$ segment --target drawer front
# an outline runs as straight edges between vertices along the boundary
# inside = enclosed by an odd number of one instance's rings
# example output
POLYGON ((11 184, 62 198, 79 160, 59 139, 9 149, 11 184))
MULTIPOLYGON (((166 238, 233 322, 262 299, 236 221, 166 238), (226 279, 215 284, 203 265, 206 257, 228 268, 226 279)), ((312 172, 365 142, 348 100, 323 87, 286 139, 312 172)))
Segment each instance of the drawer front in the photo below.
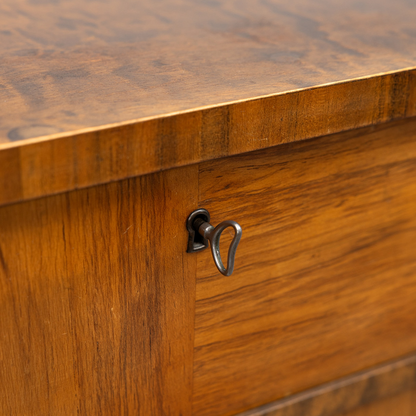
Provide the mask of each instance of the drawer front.
POLYGON ((243 237, 237 252, 235 273, 230 277, 224 277, 217 272, 208 251, 198 254, 195 331, 193 412, 196 416, 231 415, 260 405, 416 350, 416 120, 411 120, 312 140, 202 164, 199 173, 199 205, 209 210, 214 224, 226 218, 238 221, 243 229, 243 237))

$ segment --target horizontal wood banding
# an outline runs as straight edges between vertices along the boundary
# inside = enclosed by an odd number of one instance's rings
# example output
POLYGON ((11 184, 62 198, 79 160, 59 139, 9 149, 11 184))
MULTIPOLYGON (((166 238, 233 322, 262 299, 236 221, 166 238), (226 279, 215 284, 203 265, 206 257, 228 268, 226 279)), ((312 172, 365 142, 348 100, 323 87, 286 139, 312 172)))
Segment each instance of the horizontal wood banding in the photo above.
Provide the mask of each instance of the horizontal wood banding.
POLYGON ((416 384, 416 354, 343 378, 258 408, 253 410, 241 413, 237 416, 293 416, 297 415, 308 416, 337 416, 345 412, 349 412, 357 408, 415 388, 416 384))
POLYGON ((17 148, 4 145, 0 153, 0 205, 86 187, 153 172, 296 141, 416 115, 416 70, 407 71, 268 97, 165 117, 152 120, 49 140, 25 144, 16 144, 17 148))

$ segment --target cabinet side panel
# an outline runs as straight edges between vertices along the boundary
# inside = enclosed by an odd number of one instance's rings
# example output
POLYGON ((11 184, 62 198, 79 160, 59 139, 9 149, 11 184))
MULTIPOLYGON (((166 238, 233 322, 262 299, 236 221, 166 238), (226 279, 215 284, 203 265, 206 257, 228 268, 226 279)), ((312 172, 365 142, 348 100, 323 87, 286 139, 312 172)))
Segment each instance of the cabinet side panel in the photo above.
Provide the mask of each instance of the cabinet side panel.
POLYGON ((196 256, 186 254, 187 235, 184 222, 188 214, 196 207, 197 167, 192 166, 0 208, 0 413, 10 415, 166 415, 190 415, 192 373, 196 256))

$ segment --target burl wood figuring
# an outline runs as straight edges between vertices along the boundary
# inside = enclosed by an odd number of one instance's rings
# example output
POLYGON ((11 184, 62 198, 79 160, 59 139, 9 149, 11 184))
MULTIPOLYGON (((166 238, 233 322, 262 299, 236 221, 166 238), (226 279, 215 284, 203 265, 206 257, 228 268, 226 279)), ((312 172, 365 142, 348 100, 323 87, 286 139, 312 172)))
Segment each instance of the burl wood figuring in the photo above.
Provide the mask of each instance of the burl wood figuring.
POLYGON ((281 0, 200 1, 182 0, 133 0, 59 1, 2 0, 0 7, 0 52, 2 59, 0 67, 0 139, 4 142, 63 133, 117 123, 121 123, 266 95, 281 93, 408 68, 416 66, 414 22, 416 18, 416 5, 413 1, 365 0, 358 2, 294 0, 289 2, 281 0))

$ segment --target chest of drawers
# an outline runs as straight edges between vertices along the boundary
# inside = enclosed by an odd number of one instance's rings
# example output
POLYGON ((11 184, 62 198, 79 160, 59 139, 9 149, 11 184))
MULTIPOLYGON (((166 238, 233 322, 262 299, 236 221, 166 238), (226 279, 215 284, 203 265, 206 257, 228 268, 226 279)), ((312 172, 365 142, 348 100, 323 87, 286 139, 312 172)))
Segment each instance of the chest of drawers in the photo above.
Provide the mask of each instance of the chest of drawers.
MULTIPOLYGON (((343 5, 335 0, 280 2, 180 2, 33 2, 17 0, 0 4, 1 27, 0 108, 0 412, 5 415, 278 416, 347 416, 376 415, 413 416, 416 412, 416 93, 415 4, 367 1, 343 5), (209 250, 187 254, 186 218, 197 208, 207 208, 214 226, 224 220, 238 221, 243 231, 232 276, 222 276, 215 266, 209 250)), ((222 254, 234 235, 224 231, 221 241, 222 254)))

